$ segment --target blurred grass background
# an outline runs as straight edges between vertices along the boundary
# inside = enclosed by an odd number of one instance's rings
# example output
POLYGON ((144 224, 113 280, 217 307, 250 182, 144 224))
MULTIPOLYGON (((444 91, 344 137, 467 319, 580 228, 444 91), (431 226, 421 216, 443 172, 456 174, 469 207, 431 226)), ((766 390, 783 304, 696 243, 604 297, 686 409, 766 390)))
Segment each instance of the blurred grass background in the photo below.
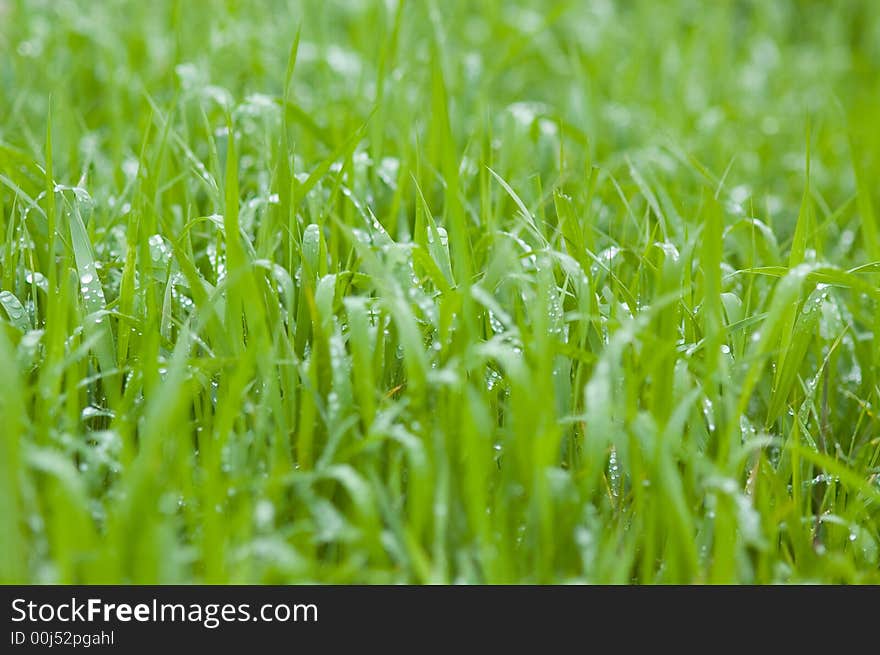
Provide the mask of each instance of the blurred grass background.
POLYGON ((158 1, 153 3, 0 0, 0 358, 3 372, 0 580, 45 582, 877 582, 880 452, 876 418, 879 241, 876 217, 880 92, 880 11, 874 2, 378 2, 158 1))

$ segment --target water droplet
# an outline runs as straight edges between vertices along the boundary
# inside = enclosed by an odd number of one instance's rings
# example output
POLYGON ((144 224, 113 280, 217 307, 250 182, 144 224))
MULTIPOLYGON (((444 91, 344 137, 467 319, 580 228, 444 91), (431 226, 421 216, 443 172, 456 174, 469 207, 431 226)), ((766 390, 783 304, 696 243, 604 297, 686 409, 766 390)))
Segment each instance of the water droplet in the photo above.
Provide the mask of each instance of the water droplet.
POLYGON ((705 397, 702 402, 703 409, 703 413, 707 423, 707 428, 710 433, 716 430, 713 405, 712 401, 705 397))
POLYGON ((261 528, 271 528, 274 518, 275 510, 273 504, 269 501, 264 499, 259 501, 256 505, 254 512, 254 517, 256 525, 261 528))
POLYGON ((25 279, 28 284, 34 284, 43 287, 46 283, 46 278, 42 273, 38 272, 30 272, 26 274, 25 279))
POLYGON ((91 405, 84 408, 81 412, 81 419, 86 420, 98 417, 106 417, 111 418, 115 417, 115 413, 112 411, 91 405))

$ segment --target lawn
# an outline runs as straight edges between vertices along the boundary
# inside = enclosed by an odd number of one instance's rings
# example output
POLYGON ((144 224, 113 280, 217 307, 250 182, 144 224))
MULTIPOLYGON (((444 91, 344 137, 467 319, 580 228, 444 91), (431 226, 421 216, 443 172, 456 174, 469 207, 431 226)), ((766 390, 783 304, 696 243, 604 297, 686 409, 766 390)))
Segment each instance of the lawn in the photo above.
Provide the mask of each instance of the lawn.
POLYGON ((0 0, 0 583, 879 583, 880 565, 880 8, 877 2, 519 1, 225 0, 0 0))

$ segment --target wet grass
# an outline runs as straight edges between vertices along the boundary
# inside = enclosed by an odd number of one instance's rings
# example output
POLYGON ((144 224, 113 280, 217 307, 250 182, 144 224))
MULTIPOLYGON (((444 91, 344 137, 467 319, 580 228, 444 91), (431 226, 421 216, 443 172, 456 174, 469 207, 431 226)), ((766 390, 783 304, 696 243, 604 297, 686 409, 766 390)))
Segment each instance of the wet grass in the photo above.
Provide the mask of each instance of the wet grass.
POLYGON ((879 420, 880 234, 876 209, 880 161, 880 7, 868 0, 827 5, 792 2, 410 2, 100 2, 0 0, 0 580, 7 582, 468 583, 880 582, 880 424, 879 420))

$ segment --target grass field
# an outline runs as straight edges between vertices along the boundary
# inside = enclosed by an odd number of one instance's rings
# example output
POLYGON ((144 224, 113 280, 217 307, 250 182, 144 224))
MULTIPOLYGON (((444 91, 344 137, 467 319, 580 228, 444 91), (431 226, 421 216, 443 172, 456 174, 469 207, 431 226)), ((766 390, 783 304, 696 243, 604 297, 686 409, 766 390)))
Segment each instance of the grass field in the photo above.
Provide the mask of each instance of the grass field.
POLYGON ((150 1, 0 0, 0 581, 54 583, 673 583, 880 582, 880 197, 880 6, 876 2, 432 1, 150 1))

